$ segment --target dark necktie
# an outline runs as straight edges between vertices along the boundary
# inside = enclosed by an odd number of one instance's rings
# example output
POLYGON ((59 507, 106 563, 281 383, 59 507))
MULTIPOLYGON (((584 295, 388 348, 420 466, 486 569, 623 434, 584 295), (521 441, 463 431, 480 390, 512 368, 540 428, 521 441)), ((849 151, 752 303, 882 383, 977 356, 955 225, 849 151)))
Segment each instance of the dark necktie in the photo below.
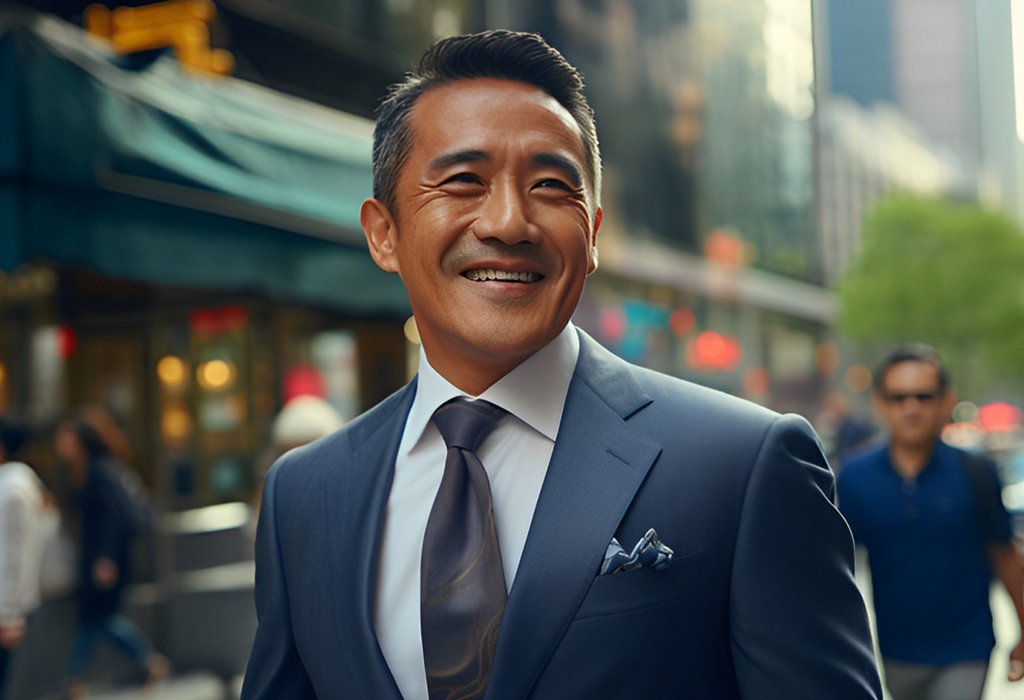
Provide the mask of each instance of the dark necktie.
POLYGON ((431 510, 423 543, 421 570, 421 631, 430 700, 471 700, 483 697, 492 663, 506 597, 505 581, 495 527, 489 481, 482 464, 474 452, 506 412, 489 402, 456 399, 439 407, 432 417, 447 446, 447 454, 442 481, 431 510))

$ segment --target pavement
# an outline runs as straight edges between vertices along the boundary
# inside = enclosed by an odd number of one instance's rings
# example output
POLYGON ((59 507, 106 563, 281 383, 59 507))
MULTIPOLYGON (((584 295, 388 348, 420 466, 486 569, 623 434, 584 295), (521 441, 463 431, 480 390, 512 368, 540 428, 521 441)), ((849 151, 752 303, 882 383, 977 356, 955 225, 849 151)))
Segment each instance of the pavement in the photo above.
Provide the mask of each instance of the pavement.
MULTIPOLYGON (((235 700, 239 697, 241 686, 241 676, 228 684, 211 674, 193 673, 174 677, 157 686, 149 689, 119 687, 119 688, 98 686, 90 688, 82 700, 235 700)), ((42 698, 39 700, 50 700, 50 698, 42 698)))

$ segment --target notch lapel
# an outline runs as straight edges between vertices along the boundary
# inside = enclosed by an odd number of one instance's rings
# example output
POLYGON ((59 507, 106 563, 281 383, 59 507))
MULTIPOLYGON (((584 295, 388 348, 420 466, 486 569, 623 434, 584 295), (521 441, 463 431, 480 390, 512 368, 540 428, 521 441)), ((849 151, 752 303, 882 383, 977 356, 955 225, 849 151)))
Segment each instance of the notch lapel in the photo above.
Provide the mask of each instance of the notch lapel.
POLYGON ((486 698, 490 700, 520 700, 527 696, 566 631, 596 574, 608 545, 642 481, 660 453, 662 447, 628 425, 625 419, 651 402, 628 367, 581 332, 581 354, 568 394, 555 446, 505 612, 486 698))
POLYGON ((335 621, 335 649, 344 649, 351 671, 361 679, 360 687, 345 689, 359 697, 375 700, 384 699, 401 700, 401 695, 381 650, 376 634, 373 620, 381 537, 398 448, 417 384, 414 380, 407 388, 393 398, 394 408, 379 424, 362 426, 352 437, 353 450, 348 459, 365 467, 350 471, 352 478, 331 480, 332 488, 339 492, 329 501, 348 506, 328 510, 328 531, 336 533, 359 532, 355 541, 334 537, 332 569, 337 577, 339 599, 347 602, 338 609, 355 611, 355 615, 340 615, 335 621))

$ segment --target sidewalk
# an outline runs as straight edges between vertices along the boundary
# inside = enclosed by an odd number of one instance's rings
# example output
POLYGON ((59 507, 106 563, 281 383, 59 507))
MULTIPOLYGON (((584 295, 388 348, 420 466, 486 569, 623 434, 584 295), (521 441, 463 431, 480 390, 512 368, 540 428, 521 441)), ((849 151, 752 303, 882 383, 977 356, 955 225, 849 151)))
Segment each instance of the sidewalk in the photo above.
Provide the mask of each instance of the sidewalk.
POLYGON ((1006 680, 1009 652, 1020 638, 1016 614, 1009 596, 1003 588, 998 584, 993 587, 991 600, 997 644, 992 656, 983 700, 1018 700, 1024 697, 1024 681, 1013 683, 1006 680))
MULTIPOLYGON (((241 678, 227 685, 220 679, 210 674, 197 673, 183 676, 173 677, 163 684, 145 691, 139 688, 107 688, 99 687, 91 688, 83 700, 235 700, 239 695, 241 678)), ((42 698, 39 700, 49 700, 49 698, 42 698)))

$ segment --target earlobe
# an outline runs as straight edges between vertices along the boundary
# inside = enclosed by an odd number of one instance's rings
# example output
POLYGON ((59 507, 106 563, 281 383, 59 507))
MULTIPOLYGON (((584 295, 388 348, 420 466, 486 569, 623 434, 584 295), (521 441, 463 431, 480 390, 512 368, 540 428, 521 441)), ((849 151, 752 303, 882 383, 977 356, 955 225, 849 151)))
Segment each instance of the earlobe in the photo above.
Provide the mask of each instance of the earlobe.
POLYGON ((399 267, 397 257, 397 227, 391 214, 385 205, 381 201, 372 198, 364 201, 360 211, 360 222, 367 240, 369 250, 372 258, 379 267, 388 272, 399 272, 399 267))

